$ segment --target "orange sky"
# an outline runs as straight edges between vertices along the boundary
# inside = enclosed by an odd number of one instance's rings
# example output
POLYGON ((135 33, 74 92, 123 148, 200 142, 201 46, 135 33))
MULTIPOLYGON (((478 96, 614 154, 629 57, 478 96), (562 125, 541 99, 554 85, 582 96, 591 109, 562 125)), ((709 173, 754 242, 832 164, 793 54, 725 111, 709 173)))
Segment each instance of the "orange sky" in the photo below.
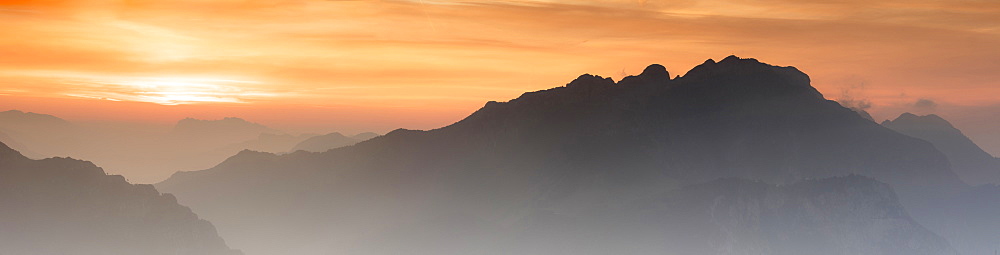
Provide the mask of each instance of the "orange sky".
POLYGON ((491 100, 506 101, 524 92, 563 85, 583 72, 616 78, 640 72, 649 63, 660 63, 678 75, 708 58, 720 59, 731 54, 756 58, 771 64, 796 66, 811 75, 814 85, 829 98, 869 103, 876 118, 887 118, 904 111, 934 112, 940 109, 979 109, 1000 103, 1000 1, 974 0, 940 1, 934 0, 842 1, 816 0, 625 1, 611 0, 545 1, 348 1, 188 0, 158 1, 142 0, 20 1, 0 0, 0 110, 15 109, 51 114, 75 121, 118 121, 171 123, 185 117, 210 118, 236 116, 277 128, 315 132, 387 131, 398 127, 428 129, 453 123, 491 100), (914 106, 918 99, 932 100, 933 106, 914 106))

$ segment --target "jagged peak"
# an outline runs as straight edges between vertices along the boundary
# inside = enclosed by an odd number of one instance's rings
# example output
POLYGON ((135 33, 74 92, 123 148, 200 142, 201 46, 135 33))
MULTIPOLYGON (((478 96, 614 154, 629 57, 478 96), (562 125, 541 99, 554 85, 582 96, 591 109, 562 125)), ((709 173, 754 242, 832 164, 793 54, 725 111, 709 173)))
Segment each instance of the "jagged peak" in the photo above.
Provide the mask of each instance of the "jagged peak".
POLYGON ((670 79, 670 75, 665 67, 659 64, 651 64, 644 69, 642 73, 639 74, 639 77, 660 78, 666 77, 666 79, 670 79))
POLYGON ((623 77, 618 84, 625 86, 629 86, 639 84, 664 84, 671 81, 670 74, 665 67, 659 64, 651 64, 644 69, 640 75, 623 77))
POLYGON ((711 59, 705 61, 704 63, 693 68, 680 78, 701 78, 724 74, 736 74, 752 72, 767 71, 773 71, 785 75, 791 76, 797 79, 803 79, 808 84, 809 79, 807 75, 796 68, 791 66, 777 66, 764 63, 754 58, 741 58, 734 55, 731 55, 718 62, 711 59))
POLYGON ((572 88, 587 87, 591 88, 598 87, 609 87, 615 84, 615 83, 611 78, 607 78, 599 76, 600 75, 583 74, 569 83, 564 87, 568 88, 572 88))

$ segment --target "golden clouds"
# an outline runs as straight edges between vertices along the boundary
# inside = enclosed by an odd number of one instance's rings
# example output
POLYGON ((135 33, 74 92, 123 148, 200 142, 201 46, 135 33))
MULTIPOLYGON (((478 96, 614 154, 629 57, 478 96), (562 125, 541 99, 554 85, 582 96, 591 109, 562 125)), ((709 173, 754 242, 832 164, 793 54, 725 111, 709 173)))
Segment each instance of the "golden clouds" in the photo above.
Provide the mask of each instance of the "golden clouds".
POLYGON ((554 1, 214 1, 91 0, 87 1, 2 1, 0 15, 9 29, 0 30, 0 81, 10 96, 56 97, 70 95, 165 104, 239 102, 271 107, 279 105, 318 107, 332 114, 353 111, 388 111, 394 114, 431 114, 444 122, 418 128, 433 128, 465 115, 486 101, 511 99, 524 91, 555 87, 584 72, 616 77, 639 72, 646 64, 661 63, 677 74, 708 58, 736 54, 780 65, 796 65, 813 76, 814 83, 822 92, 863 85, 876 108, 930 96, 942 103, 996 103, 1000 49, 1000 4, 987 1, 796 1, 784 0, 650 1, 602 0, 554 1), (170 86, 176 92, 134 85, 163 83, 162 79, 197 79, 187 82, 206 86, 170 86), (65 77, 36 75, 40 73, 72 74, 86 77, 86 86, 65 82, 65 77))

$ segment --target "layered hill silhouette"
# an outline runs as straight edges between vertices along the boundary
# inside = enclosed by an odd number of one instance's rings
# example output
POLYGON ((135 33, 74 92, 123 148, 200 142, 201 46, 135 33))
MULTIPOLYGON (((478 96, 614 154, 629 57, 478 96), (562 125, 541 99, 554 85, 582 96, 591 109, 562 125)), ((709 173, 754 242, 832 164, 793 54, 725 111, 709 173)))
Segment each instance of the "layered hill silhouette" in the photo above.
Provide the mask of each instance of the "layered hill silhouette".
POLYGON ((128 176, 131 181, 141 183, 153 183, 161 181, 177 171, 202 169, 210 167, 244 149, 280 153, 285 153, 299 143, 316 135, 312 134, 294 135, 239 118, 231 117, 213 120, 205 120, 190 118, 182 119, 172 126, 158 126, 129 123, 73 123, 51 115, 12 110, 0 112, 0 140, 31 158, 62 157, 84 158, 100 165, 109 172, 128 176))
POLYGON ((311 137, 302 141, 294 146, 291 150, 292 152, 302 150, 302 151, 317 152, 323 152, 332 149, 353 145, 359 142, 364 141, 379 136, 378 134, 370 132, 361 133, 350 137, 344 135, 338 132, 335 132, 320 136, 311 137))
POLYGON ((964 254, 987 254, 1000 250, 996 240, 1000 240, 1000 221, 996 220, 1000 212, 1000 189, 997 185, 1000 181, 1000 161, 984 151, 945 119, 933 114, 920 116, 905 112, 895 119, 883 121, 883 125, 903 134, 928 141, 946 155, 956 173, 966 182, 977 186, 945 199, 935 207, 927 211, 933 215, 923 222, 940 234, 950 237, 950 243, 964 254))
POLYGON ((209 170, 178 173, 156 187, 173 194, 217 225, 223 235, 250 254, 296 253, 321 255, 332 251, 357 254, 489 254, 494 250, 523 254, 608 254, 609 249, 625 249, 636 254, 669 252, 707 254, 954 254, 948 244, 913 221, 902 208, 909 210, 917 222, 936 215, 928 210, 941 200, 970 189, 949 168, 948 159, 930 143, 891 131, 824 97, 810 85, 809 76, 792 67, 780 67, 731 56, 717 62, 710 60, 673 79, 661 65, 651 65, 638 75, 618 81, 587 74, 562 87, 528 93, 508 102, 490 102, 468 117, 452 125, 430 131, 400 130, 351 146, 319 153, 299 152, 283 155, 244 151, 209 170), (743 181, 718 182, 720 178, 759 180, 767 184, 743 181), (617 226, 651 226, 635 233, 617 226), (863 175, 876 179, 854 178, 825 180, 845 175, 863 175), (760 191, 737 199, 743 188, 760 191), (666 240, 693 240, 691 246, 666 240), (884 183, 898 193, 898 202, 884 183), (788 216, 789 221, 765 220, 788 216), (707 194, 691 191, 703 186, 707 194))
POLYGON ((122 176, 106 175, 102 169, 89 162, 67 158, 29 159, 0 142, 0 225, 0 253, 16 255, 26 254, 161 254, 217 255, 242 253, 227 247, 210 222, 200 219, 188 208, 177 204, 176 200, 172 195, 159 193, 152 185, 130 185, 122 176))
POLYGON ((974 185, 989 184, 1000 184, 1000 161, 982 149, 946 120, 936 115, 930 115, 920 116, 905 112, 895 119, 882 122, 884 126, 906 135, 925 140, 931 143, 939 150, 945 154, 951 163, 952 168, 961 179, 967 183, 974 185))
POLYGON ((29 153, 33 157, 66 156, 71 151, 81 145, 79 139, 79 128, 66 120, 51 115, 11 110, 0 112, 0 132, 4 133, 11 140, 17 142, 10 145, 24 149, 22 144, 32 146, 29 153))

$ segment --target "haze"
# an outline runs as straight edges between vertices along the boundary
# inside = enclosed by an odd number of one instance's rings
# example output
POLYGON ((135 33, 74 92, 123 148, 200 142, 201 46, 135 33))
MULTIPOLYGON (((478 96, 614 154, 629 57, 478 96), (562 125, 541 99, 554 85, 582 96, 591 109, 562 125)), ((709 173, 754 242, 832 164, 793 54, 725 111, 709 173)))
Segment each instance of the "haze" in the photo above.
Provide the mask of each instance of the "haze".
POLYGON ((1000 253, 1000 103, 1000 1, 986 0, 803 0, 565 0, 438 1, 434 0, 0 0, 0 249, 0 254, 307 255, 705 254, 710 255, 972 255, 1000 253))

